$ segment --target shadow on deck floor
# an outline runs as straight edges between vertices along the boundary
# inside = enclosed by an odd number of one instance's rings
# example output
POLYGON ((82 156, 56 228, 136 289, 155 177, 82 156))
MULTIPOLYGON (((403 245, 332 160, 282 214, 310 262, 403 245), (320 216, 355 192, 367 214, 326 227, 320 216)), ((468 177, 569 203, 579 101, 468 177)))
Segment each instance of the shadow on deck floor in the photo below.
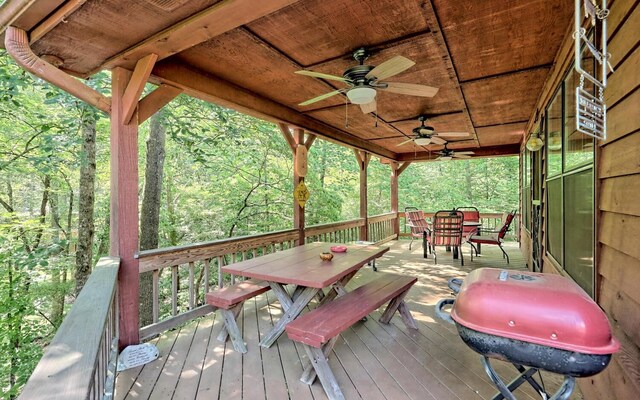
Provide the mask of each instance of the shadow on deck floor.
MULTIPOLYGON (((508 243, 506 249, 512 261, 508 266, 496 247, 483 246, 483 255, 471 262, 466 245, 464 267, 448 253, 440 251, 437 266, 432 257, 424 259, 419 244, 409 251, 409 240, 390 242, 390 251, 377 261, 378 270, 416 276, 420 278, 407 297, 407 302, 419 326, 418 332, 408 331, 397 315, 388 326, 378 323, 379 311, 372 314, 366 322, 358 323, 341 335, 330 358, 330 363, 346 399, 388 399, 443 400, 490 399, 497 391, 483 370, 479 356, 462 342, 454 327, 434 317, 434 305, 439 299, 452 296, 446 284, 450 277, 463 277, 471 270, 482 267, 525 269, 524 262, 516 243, 508 243)), ((309 387, 299 380, 306 358, 304 349, 284 334, 269 350, 259 347, 258 342, 282 311, 272 292, 246 302, 239 321, 248 349, 244 355, 235 352, 229 342, 222 343, 215 340, 222 324, 217 314, 196 319, 153 340, 161 351, 159 359, 142 367, 120 372, 116 384, 116 399, 247 399, 295 400, 327 399, 318 381, 309 387)), ((516 375, 515 369, 507 363, 495 362, 497 370, 507 382, 516 375)), ((350 284, 356 286, 374 278, 376 273, 365 266, 350 284)), ((544 381, 552 393, 563 380, 557 375, 543 373, 544 381)), ((518 399, 540 399, 530 387, 524 385, 515 392, 518 399)), ((571 399, 582 399, 577 387, 571 399)))

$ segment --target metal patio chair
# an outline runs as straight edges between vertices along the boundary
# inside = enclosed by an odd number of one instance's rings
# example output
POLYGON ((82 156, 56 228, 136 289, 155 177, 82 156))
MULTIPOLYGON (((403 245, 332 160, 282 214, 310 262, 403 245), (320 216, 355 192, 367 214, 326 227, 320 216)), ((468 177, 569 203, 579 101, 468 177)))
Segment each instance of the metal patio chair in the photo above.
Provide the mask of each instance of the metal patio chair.
MULTIPOLYGON (((462 211, 452 210, 441 210, 434 215, 430 234, 425 236, 427 246, 434 256, 435 263, 437 263, 437 257, 436 246, 447 246, 457 249, 462 265, 464 265, 464 258, 461 250, 461 246, 463 242, 463 226, 464 216, 462 211)), ((427 257, 427 252, 425 248, 425 257, 427 257)))
POLYGON ((509 257, 502 246, 506 234, 509 230, 512 222, 515 216, 516 211, 515 210, 508 213, 504 219, 502 227, 498 230, 480 230, 477 235, 473 235, 468 238, 467 241, 472 248, 471 253, 471 257, 473 261, 473 251, 475 251, 477 256, 479 254, 477 248, 474 244, 480 244, 497 245, 503 253, 503 258, 506 258, 508 264, 509 262, 509 257))

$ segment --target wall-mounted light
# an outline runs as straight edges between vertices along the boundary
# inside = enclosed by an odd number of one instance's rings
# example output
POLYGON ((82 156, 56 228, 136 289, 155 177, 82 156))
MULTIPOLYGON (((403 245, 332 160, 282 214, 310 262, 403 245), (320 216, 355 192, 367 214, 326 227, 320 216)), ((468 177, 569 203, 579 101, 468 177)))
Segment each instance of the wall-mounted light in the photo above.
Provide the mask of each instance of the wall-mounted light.
POLYGON ((534 152, 539 150, 543 147, 544 141, 540 138, 538 133, 532 133, 526 143, 526 148, 530 151, 534 152))

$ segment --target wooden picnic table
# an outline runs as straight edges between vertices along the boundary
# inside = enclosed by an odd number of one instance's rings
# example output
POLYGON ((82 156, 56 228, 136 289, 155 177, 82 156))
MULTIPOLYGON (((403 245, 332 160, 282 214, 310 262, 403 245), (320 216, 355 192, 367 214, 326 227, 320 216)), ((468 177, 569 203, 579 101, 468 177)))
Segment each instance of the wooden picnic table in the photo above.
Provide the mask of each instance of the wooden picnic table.
POLYGON ((245 277, 264 280, 268 282, 282 306, 284 312, 282 316, 260 342, 262 347, 270 347, 284 331, 286 324, 294 320, 316 295, 320 295, 322 303, 330 301, 338 295, 345 292, 344 287, 360 268, 369 262, 379 257, 390 249, 382 246, 346 245, 347 251, 343 253, 334 253, 332 261, 322 261, 319 256, 321 252, 329 251, 331 246, 342 245, 334 243, 315 242, 229 265, 222 267, 222 272, 245 277), (291 296, 285 287, 288 283, 296 286, 291 296), (322 289, 331 287, 327 294, 322 289))

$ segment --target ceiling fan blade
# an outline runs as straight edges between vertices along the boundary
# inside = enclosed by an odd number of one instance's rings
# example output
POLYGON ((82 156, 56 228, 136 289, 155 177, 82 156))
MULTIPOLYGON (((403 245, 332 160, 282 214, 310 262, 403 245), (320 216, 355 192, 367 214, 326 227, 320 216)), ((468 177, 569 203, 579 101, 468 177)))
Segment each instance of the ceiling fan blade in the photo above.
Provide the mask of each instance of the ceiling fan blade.
POLYGON ((398 82, 385 82, 388 86, 385 88, 380 88, 389 92, 407 95, 425 97, 431 97, 435 96, 439 89, 434 87, 424 85, 408 83, 398 82))
POLYGON ((376 111, 376 108, 377 104, 375 98, 374 99, 374 100, 369 103, 365 104, 360 104, 360 107, 363 113, 366 114, 371 113, 376 111))
POLYGON ((439 136, 456 137, 463 137, 470 136, 468 132, 439 132, 435 134, 439 136))
POLYGON ((396 146, 400 146, 408 143, 413 141, 414 139, 412 138, 410 139, 405 141, 396 145, 396 146))
POLYGON ((471 155, 468 155, 455 153, 455 154, 452 155, 452 157, 460 159, 466 159, 471 158, 471 155))
POLYGON ((338 94, 342 92, 342 90, 337 90, 330 92, 316 97, 308 100, 298 104, 301 106, 304 106, 323 100, 338 94))
POLYGON ((434 130, 432 128, 428 127, 421 127, 419 130, 420 134, 427 135, 432 135, 434 134, 434 130))
POLYGON ((295 71, 296 74, 318 78, 332 80, 340 81, 348 83, 349 81, 345 78, 333 75, 316 72, 312 71, 304 70, 298 70, 300 71, 295 71))
POLYGON ((415 62, 408 59, 402 56, 396 56, 379 65, 369 72, 365 77, 368 79, 376 78, 377 82, 382 80, 398 74, 415 65, 415 62))
POLYGON ((472 151, 459 151, 461 152, 457 152, 454 154, 459 155, 472 155, 476 154, 472 151))
POLYGON ((431 143, 439 145, 442 145, 447 143, 446 140, 440 138, 436 136, 432 136, 431 139, 431 143))

